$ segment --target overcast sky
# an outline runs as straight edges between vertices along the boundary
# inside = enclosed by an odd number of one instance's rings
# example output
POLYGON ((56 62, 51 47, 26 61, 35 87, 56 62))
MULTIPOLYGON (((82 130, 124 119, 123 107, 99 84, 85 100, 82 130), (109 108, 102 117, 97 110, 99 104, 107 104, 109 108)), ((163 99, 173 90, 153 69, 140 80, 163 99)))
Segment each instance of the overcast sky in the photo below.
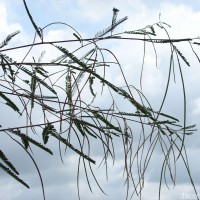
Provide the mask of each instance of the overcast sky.
MULTIPOLYGON (((43 27, 52 22, 64 22, 72 26, 78 30, 83 37, 93 37, 99 31, 109 26, 112 18, 112 11, 113 7, 120 9, 118 17, 128 16, 128 20, 117 30, 136 30, 159 21, 159 14, 161 14, 161 20, 171 25, 169 32, 171 38, 195 38, 199 36, 200 5, 200 1, 196 0, 165 0, 161 1, 149 0, 148 1, 142 0, 70 0, 30 0, 26 2, 34 19, 39 27, 43 27)), ((47 200, 73 200, 77 199, 77 157, 70 151, 64 158, 65 164, 61 163, 57 146, 50 140, 50 145, 54 150, 54 156, 49 155, 34 148, 34 157, 38 164, 44 181, 47 200)), ((187 97, 187 125, 197 124, 197 130, 194 135, 186 136, 186 145, 192 174, 200 196, 200 164, 199 160, 200 150, 199 128, 200 106, 200 66, 188 43, 178 45, 190 63, 191 68, 183 64, 182 69, 184 73, 187 97)), ((38 175, 29 157, 13 142, 4 142, 9 140, 8 136, 1 134, 0 147, 15 165, 19 171, 22 178, 30 185, 31 189, 26 189, 14 180, 7 176, 4 172, 0 172, 0 199, 5 200, 38 200, 42 199, 42 194, 41 187, 38 175)), ((107 196, 102 193, 92 179, 93 194, 89 191, 83 169, 80 179, 80 191, 81 199, 86 200, 100 199, 105 200, 120 200, 125 199, 126 189, 124 185, 123 172, 123 161, 119 151, 123 148, 119 146, 117 152, 119 155, 114 166, 110 163, 108 168, 109 180, 106 180, 105 169, 103 166, 98 169, 94 166, 94 170, 101 185, 107 196)), ((2 41, 9 34, 19 29, 21 33, 9 43, 12 47, 33 42, 34 30, 25 10, 22 0, 0 0, 0 40, 2 41)), ((143 92, 149 99, 153 105, 159 108, 164 92, 169 64, 169 47, 162 45, 158 45, 158 68, 156 68, 155 61, 155 56, 152 46, 148 45, 143 80, 143 92)), ((121 63, 128 81, 138 87, 140 70, 142 61, 143 43, 138 43, 130 46, 130 42, 108 42, 106 44, 116 55, 121 63)), ((170 186, 170 190, 163 186, 161 199, 166 200, 171 199, 178 200, 182 198, 184 193, 190 200, 194 194, 185 168, 182 162, 177 162, 177 180, 176 187, 170 186)), ((158 198, 159 181, 161 165, 163 160, 162 153, 156 150, 151 162, 145 182, 142 199, 147 200, 153 200, 158 198)), ((183 120, 183 100, 182 89, 179 75, 177 78, 177 83, 172 82, 170 86, 170 93, 164 108, 167 114, 173 115, 183 120)), ((46 41, 67 39, 70 34, 63 26, 54 26, 45 31, 45 37, 46 41)), ((0 103, 1 116, 4 116, 0 123, 3 126, 10 127, 17 122, 11 119, 17 116, 4 115, 9 112, 0 103)), ((119 71, 114 71, 107 74, 114 83, 123 84, 119 71)), ((23 58, 25 51, 20 49, 17 54, 8 54, 17 60, 23 58)), ((94 159, 99 163, 101 160, 101 156, 98 145, 94 151, 96 155, 94 159)), ((102 105, 106 105, 105 98, 98 101, 102 105)), ((18 119, 17 123, 23 123, 23 119, 18 119)), ((197 46, 195 49, 198 55, 199 49, 197 46)), ((52 56, 53 52, 46 54, 52 56)), ((138 199, 135 195, 133 199, 138 199)))

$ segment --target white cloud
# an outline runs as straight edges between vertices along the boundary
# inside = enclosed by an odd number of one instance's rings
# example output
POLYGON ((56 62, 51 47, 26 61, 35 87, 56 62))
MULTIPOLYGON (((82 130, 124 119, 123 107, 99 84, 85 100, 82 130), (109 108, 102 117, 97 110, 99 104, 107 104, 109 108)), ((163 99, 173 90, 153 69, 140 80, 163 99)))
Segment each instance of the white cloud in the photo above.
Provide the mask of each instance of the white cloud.
POLYGON ((192 114, 196 115, 200 114, 200 98, 198 98, 194 100, 193 103, 193 109, 192 114))
POLYGON ((0 2, 0 26, 1 28, 0 33, 0 37, 1 41, 3 38, 4 40, 6 36, 11 33, 18 30, 21 30, 21 28, 20 24, 17 23, 13 24, 8 24, 7 17, 7 10, 5 4, 2 2, 0 2))
POLYGON ((196 11, 193 10, 192 7, 183 4, 175 5, 172 2, 171 4, 165 3, 167 4, 163 4, 161 12, 162 14, 161 20, 165 21, 171 25, 172 29, 170 32, 171 37, 178 38, 182 38, 187 37, 185 38, 191 37, 195 37, 199 36, 199 32, 198 25, 200 16, 200 12, 196 11))
POLYGON ((7 24, 6 25, 7 19, 7 15, 5 5, 3 2, 0 2, 0 8, 1 18, 0 25, 2 26, 6 26, 7 24))

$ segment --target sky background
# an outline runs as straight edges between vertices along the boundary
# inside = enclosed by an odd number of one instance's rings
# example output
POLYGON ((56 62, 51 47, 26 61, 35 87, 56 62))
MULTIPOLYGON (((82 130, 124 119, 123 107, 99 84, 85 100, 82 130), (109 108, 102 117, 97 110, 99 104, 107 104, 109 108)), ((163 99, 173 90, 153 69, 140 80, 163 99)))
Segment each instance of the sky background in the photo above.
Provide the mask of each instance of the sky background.
MULTIPOLYGON (((111 0, 107 1, 103 0, 47 0, 30 0, 26 2, 34 19, 39 27, 43 27, 52 22, 64 22, 72 26, 78 30, 82 36, 88 38, 93 37, 99 31, 109 26, 112 18, 112 11, 113 7, 120 9, 118 19, 128 15, 128 20, 116 30, 136 30, 155 23, 159 21, 159 15, 161 12, 161 20, 171 25, 169 31, 171 38, 197 38, 199 35, 200 3, 198 0, 188 1, 184 0, 176 1, 172 0, 160 1, 150 0, 146 1, 138 0, 111 0)), ((47 200, 73 200, 77 199, 77 188, 76 184, 77 166, 77 157, 70 151, 64 158, 65 164, 63 165, 59 157, 59 153, 56 145, 51 140, 49 146, 54 149, 54 156, 51 156, 34 148, 34 157, 38 164, 44 181, 47 200)), ((200 108, 200 94, 199 90, 200 82, 200 67, 198 61, 192 52, 188 43, 177 44, 190 63, 191 67, 183 66, 187 97, 187 117, 188 125, 197 124, 197 131, 192 135, 186 138, 186 144, 192 175, 197 187, 197 191, 200 195, 200 164, 199 160, 200 150, 199 126, 200 108)), ((35 168, 30 159, 14 142, 11 142, 7 136, 2 134, 1 137, 0 147, 6 154, 19 170, 21 177, 30 184, 30 189, 25 188, 9 177, 4 172, 0 172, 0 200, 28 200, 42 199, 42 193, 39 178, 35 168)), ((109 176, 109 181, 106 180, 104 167, 94 168, 98 180, 107 195, 106 197, 99 189, 96 184, 92 180, 93 194, 90 193, 86 181, 83 169, 80 179, 80 189, 81 199, 86 200, 100 199, 105 200, 120 200, 125 199, 126 189, 123 185, 124 184, 123 173, 123 162, 120 152, 120 145, 117 151, 118 157, 114 166, 110 162, 108 170, 109 176)), ((14 46, 32 43, 34 35, 34 30, 23 5, 23 1, 17 0, 0 0, 0 40, 3 41, 7 35, 19 29, 21 33, 12 40, 9 45, 14 46)), ((155 56, 151 46, 148 46, 146 55, 144 75, 143 79, 144 93, 155 107, 159 108, 164 92, 169 64, 169 47, 158 45, 158 69, 155 65, 155 56)), ((131 83, 138 87, 140 70, 142 61, 143 43, 117 42, 112 41, 104 44, 113 51, 121 63, 127 78, 131 83)), ((153 157, 146 177, 142 200, 153 200, 158 198, 158 189, 159 185, 160 169, 162 162, 162 153, 157 149, 153 157)), ((164 185, 162 191, 162 200, 172 199, 177 200, 181 199, 183 194, 189 195, 188 199, 192 199, 194 192, 190 184, 187 173, 182 162, 177 162, 177 180, 176 187, 171 186, 169 191, 164 185)), ((169 95, 164 110, 169 114, 174 115, 181 120, 183 119, 183 111, 182 90, 180 82, 180 76, 177 76, 177 83, 171 83, 169 95)), ((45 31, 45 38, 47 41, 52 40, 57 40, 68 39, 72 35, 62 26, 53 26, 45 31)), ((0 105, 2 115, 1 122, 2 126, 11 126, 16 124, 15 116, 8 114, 10 112, 0 105)), ((123 84, 122 80, 118 71, 114 71, 107 74, 114 83, 123 84)), ((12 57, 18 60, 22 59, 25 53, 25 50, 20 50, 16 53, 11 53, 12 57)), ((100 151, 97 146, 94 150, 97 163, 101 161, 101 156, 100 151)), ((105 98, 98 101, 102 105, 106 105, 105 98)), ((50 52, 47 56, 53 56, 55 52, 50 52)), ((18 119, 17 123, 23 123, 23 119, 18 119)), ((161 38, 164 36, 162 32, 159 32, 161 38)), ((194 49, 199 53, 199 47, 194 49)))

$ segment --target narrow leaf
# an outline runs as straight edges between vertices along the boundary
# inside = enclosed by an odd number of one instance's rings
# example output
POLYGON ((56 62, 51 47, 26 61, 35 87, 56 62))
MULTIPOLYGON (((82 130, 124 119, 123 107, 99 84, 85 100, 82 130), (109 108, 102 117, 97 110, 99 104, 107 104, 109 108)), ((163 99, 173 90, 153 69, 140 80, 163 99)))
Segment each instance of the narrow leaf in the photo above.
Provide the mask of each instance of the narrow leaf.
POLYGON ((42 149, 47 152, 51 154, 52 155, 53 155, 52 151, 41 144, 37 142, 37 141, 22 133, 21 132, 20 130, 15 131, 13 130, 9 130, 10 132, 18 136, 19 136, 24 139, 29 141, 31 143, 42 149))
POLYGON ((16 111, 21 115, 19 108, 15 105, 16 104, 1 92, 0 93, 0 97, 1 97, 6 101, 6 105, 7 105, 13 109, 15 111, 16 111))
POLYGON ((96 93, 95 95, 92 87, 95 77, 91 77, 93 76, 89 77, 89 86, 91 94, 95 97, 96 95, 96 93))
POLYGON ((57 132, 53 125, 49 123, 48 123, 43 130, 42 134, 43 138, 44 145, 45 144, 48 142, 49 136, 50 135, 53 133, 57 133, 57 132))
POLYGON ((0 48, 1 48, 7 45, 10 40, 15 36, 20 33, 20 31, 16 31, 8 35, 4 41, 0 44, 0 48))
POLYGON ((0 164, 0 168, 5 171, 5 172, 11 176, 16 180, 25 186, 25 187, 30 188, 28 184, 27 184, 21 179, 17 176, 8 168, 1 163, 0 164))
POLYGON ((74 123, 79 131, 84 137, 85 133, 84 129, 83 129, 81 124, 79 123, 77 123, 79 122, 74 119, 74 123))
POLYGON ((24 145, 25 149, 28 149, 29 145, 29 140, 28 142, 27 138, 21 137, 22 142, 24 145))
POLYGON ((120 132, 122 131, 118 128, 120 127, 117 127, 112 124, 108 121, 106 120, 108 119, 106 119, 102 116, 97 113, 94 113, 94 117, 96 117, 106 124, 109 128, 113 129, 119 132, 120 132))
POLYGON ((34 70, 33 75, 35 75, 31 77, 31 85, 30 83, 31 93, 32 91, 31 95, 32 99, 31 97, 31 106, 33 109, 34 105, 34 97, 36 88, 36 84, 37 82, 35 76, 36 78, 36 74, 34 70))
POLYGON ((21 66, 20 69, 32 77, 33 77, 41 84, 55 94, 57 94, 55 90, 48 85, 47 83, 42 80, 32 72, 27 69, 23 66, 21 66))
POLYGON ((30 13, 25 0, 23 0, 26 11, 29 17, 32 24, 36 31, 38 35, 41 39, 43 42, 43 38, 41 30, 36 24, 33 19, 30 13))
POLYGON ((59 135, 55 133, 51 133, 51 135, 58 139, 58 140, 64 144, 71 149, 77 153, 85 159, 88 160, 88 161, 93 163, 94 165, 95 163, 95 161, 88 156, 83 153, 77 149, 72 146, 74 145, 71 144, 65 139, 59 135))
POLYGON ((72 34, 78 39, 81 44, 82 44, 82 41, 80 36, 79 36, 75 33, 72 34))
POLYGON ((181 50, 177 49, 177 48, 174 44, 173 46, 174 48, 179 55, 188 66, 190 66, 189 62, 187 60, 180 51, 181 50))
POLYGON ((73 54, 71 53, 66 49, 60 46, 56 45, 54 46, 57 48, 67 56, 70 58, 76 63, 84 68, 87 68, 87 65, 79 59, 73 54))
POLYGON ((5 162, 8 167, 10 167, 10 169, 12 169, 14 173, 17 173, 15 174, 19 175, 18 171, 16 169, 13 165, 8 159, 2 151, 0 149, 0 159, 1 159, 5 162))
POLYGON ((121 19, 116 22, 114 22, 116 23, 110 26, 104 30, 97 33, 96 32, 95 39, 97 37, 101 37, 105 35, 111 31, 113 31, 118 25, 122 23, 129 18, 127 16, 121 19))

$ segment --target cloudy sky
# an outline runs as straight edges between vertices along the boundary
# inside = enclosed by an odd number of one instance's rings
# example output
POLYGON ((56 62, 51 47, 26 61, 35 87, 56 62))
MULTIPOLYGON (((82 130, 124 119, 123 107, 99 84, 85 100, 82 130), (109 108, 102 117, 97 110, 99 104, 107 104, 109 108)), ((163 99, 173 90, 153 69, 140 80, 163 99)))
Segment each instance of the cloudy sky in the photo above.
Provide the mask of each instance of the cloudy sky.
MULTIPOLYGON (((161 13, 161 20, 170 25, 169 33, 172 38, 195 38, 199 37, 200 2, 196 0, 191 1, 187 0, 165 0, 161 1, 149 0, 111 0, 107 1, 87 0, 28 0, 27 3, 34 19, 39 27, 43 27, 52 22, 64 22, 76 28, 82 36, 88 38, 93 37, 99 31, 109 26, 112 18, 112 11, 113 7, 120 9, 118 17, 128 16, 128 20, 121 25, 117 31, 127 31, 139 29, 155 23, 159 21, 159 16, 161 13)), ((60 161, 59 153, 56 145, 50 140, 50 146, 54 151, 54 156, 49 155, 34 148, 34 157, 38 164, 44 181, 47 200, 71 200, 78 199, 77 194, 77 157, 70 151, 64 158, 64 164, 60 161)), ((200 164, 199 160, 200 150, 199 128, 200 106, 200 94, 199 90, 200 82, 200 66, 188 43, 177 44, 190 63, 191 67, 186 66, 182 61, 182 68, 184 75, 187 97, 187 125, 197 124, 197 131, 192 135, 186 137, 186 143, 187 151, 193 178, 196 185, 197 191, 200 196, 200 164)), ((8 137, 2 134, 1 136, 0 147, 15 165, 19 171, 22 178, 30 185, 31 189, 26 189, 14 180, 7 176, 4 172, 0 172, 0 199, 5 200, 25 200, 42 199, 42 190, 37 172, 29 157, 20 149, 16 143, 10 141, 8 137)), ((119 146, 117 152, 115 165, 109 164, 108 168, 109 180, 106 180, 104 165, 97 169, 99 163, 102 157, 97 145, 94 150, 94 157, 98 164, 94 169, 97 178, 107 196, 102 193, 95 183, 95 181, 91 178, 93 193, 89 190, 86 179, 84 175, 84 169, 81 169, 80 184, 80 191, 81 199, 86 200, 100 199, 111 200, 118 200, 125 199, 126 193, 123 176, 123 161, 120 152, 123 148, 119 146)), ((155 55, 152 46, 148 45, 146 51, 145 68, 143 76, 143 91, 150 101, 152 105, 158 109, 164 94, 164 89, 166 85, 167 74, 169 65, 170 49, 167 45, 157 45, 158 59, 158 64, 157 69, 155 63, 155 55)), ((30 44, 33 40, 34 34, 34 30, 25 10, 22 0, 0 0, 0 37, 1 41, 9 34, 16 30, 20 30, 20 34, 10 42, 10 46, 16 46, 26 44, 30 44)), ((119 60, 129 83, 134 85, 139 88, 139 78, 142 61, 143 47, 143 43, 135 43, 110 41, 104 45, 112 50, 119 60)), ((185 168, 182 162, 177 161, 177 178, 176 187, 170 186, 170 191, 163 185, 161 199, 165 200, 170 199, 192 199, 195 193, 192 188, 185 168)), ((142 199, 147 200, 153 200, 158 198, 159 181, 161 166, 163 160, 162 153, 157 149, 154 154, 146 176, 142 199)), ((182 123, 183 117, 183 96, 180 75, 177 75, 177 83, 171 82, 169 95, 164 107, 164 111, 179 118, 182 123)), ((65 27, 58 25, 45 30, 45 38, 47 41, 68 39, 71 35, 65 27)), ((17 124, 23 123, 23 119, 17 119, 17 117, 12 115, 0 104, 1 112, 1 116, 5 115, 1 121, 1 126, 10 127, 15 125, 17 120, 17 124)), ((118 70, 112 72, 108 72, 108 76, 113 83, 124 84, 118 70)), ((23 49, 13 53, 8 53, 14 58, 18 60, 22 59, 26 53, 23 49)), ((161 30, 158 38, 167 37, 161 30)), ((107 105, 103 98, 98 101, 102 105, 107 105)), ((199 47, 195 46, 196 53, 199 54, 199 47)), ((47 53, 48 56, 52 56, 54 52, 47 53)), ((74 49, 71 43, 68 47, 74 49)), ((37 50, 32 52, 37 56, 37 50)), ((136 195, 132 199, 137 199, 136 195)), ((119 141, 115 144, 121 144, 119 141)))

